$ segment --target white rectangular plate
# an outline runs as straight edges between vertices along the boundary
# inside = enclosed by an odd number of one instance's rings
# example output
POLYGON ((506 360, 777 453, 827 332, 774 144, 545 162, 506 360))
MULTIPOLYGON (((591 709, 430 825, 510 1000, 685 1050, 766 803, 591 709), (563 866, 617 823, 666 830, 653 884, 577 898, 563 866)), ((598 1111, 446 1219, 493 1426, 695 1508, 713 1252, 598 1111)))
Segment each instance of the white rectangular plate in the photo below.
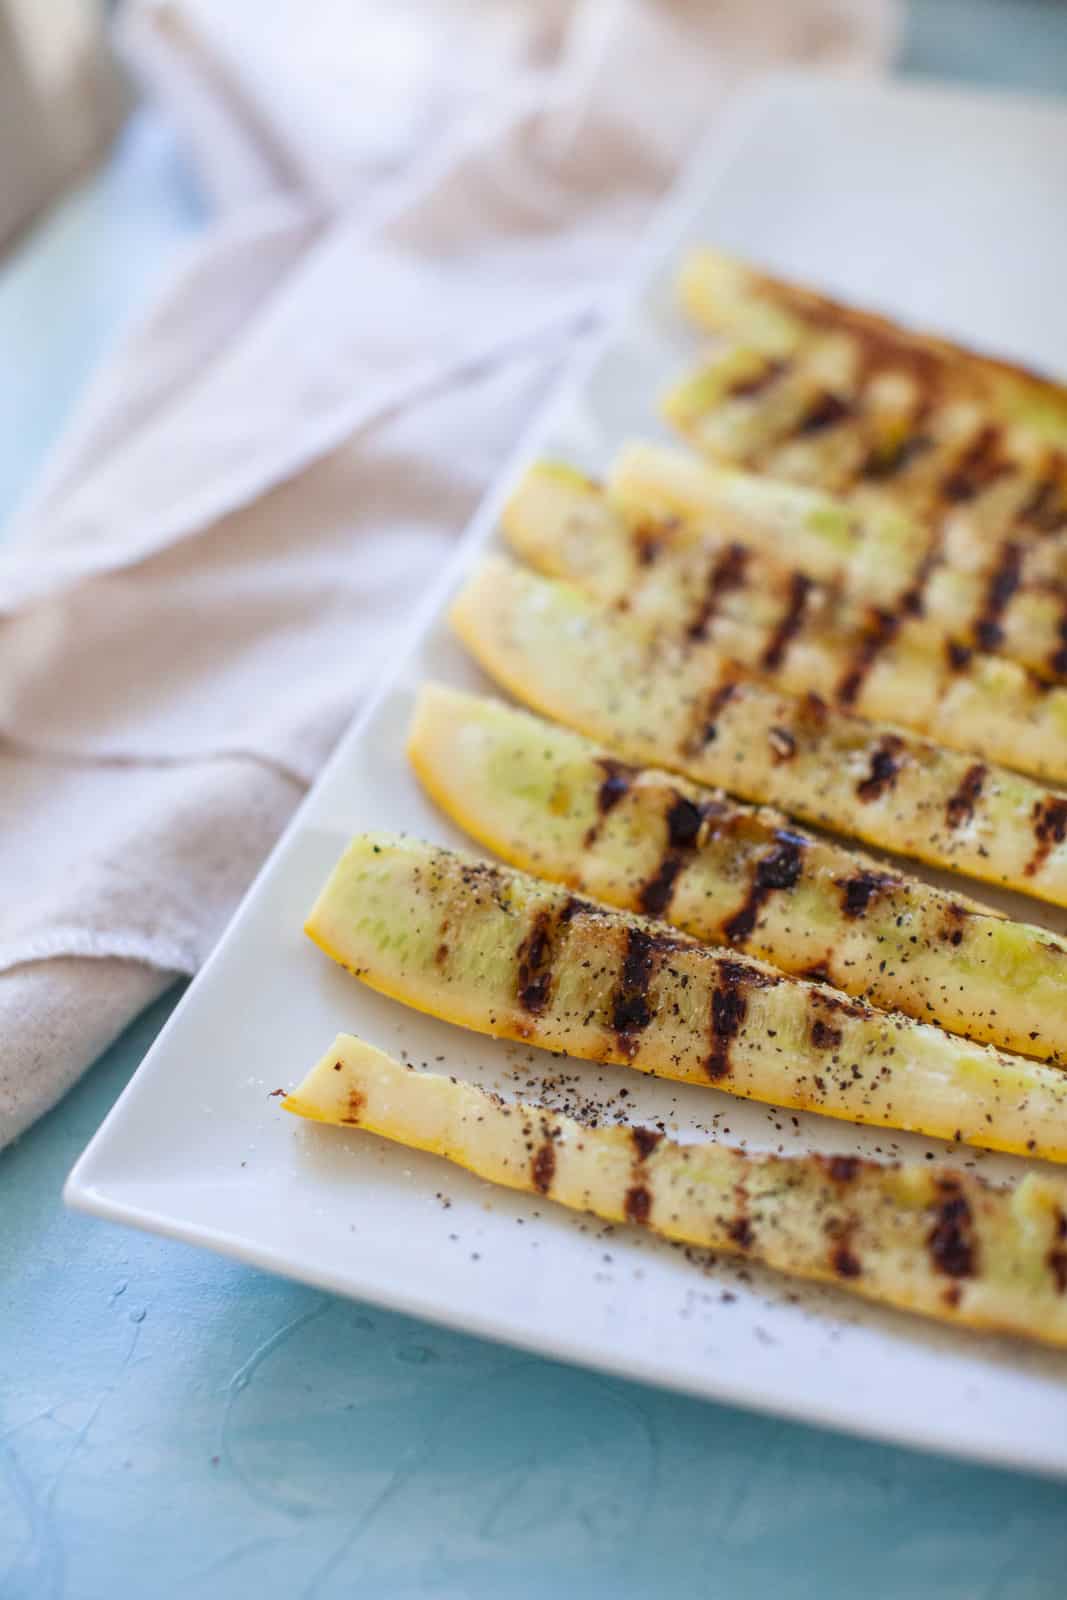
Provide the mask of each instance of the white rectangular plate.
MULTIPOLYGON (((306 1281, 561 1358, 769 1411, 946 1451, 1067 1475, 1067 1357, 941 1329, 733 1264, 696 1262, 634 1230, 609 1230, 540 1202, 496 1190, 443 1163, 360 1134, 302 1125, 281 1112, 270 1090, 295 1084, 340 1029, 511 1091, 554 1066, 549 1057, 461 1032, 370 993, 329 962, 301 934, 302 921, 319 886, 352 832, 375 827, 403 829, 444 842, 464 842, 422 796, 405 764, 403 744, 414 691, 428 675, 474 687, 481 681, 445 628, 442 594, 384 695, 347 736, 205 968, 72 1174, 65 1195, 74 1207, 197 1243, 306 1281)), ((705 239, 868 303, 1050 369, 1067 370, 1067 228, 1067 110, 929 90, 785 77, 747 104, 672 204, 648 252, 627 314, 521 453, 560 452, 596 471, 625 436, 656 431, 654 396, 693 351, 672 307, 670 275, 683 242, 705 239)), ((704 1128, 761 1147, 922 1152, 924 1141, 860 1132, 815 1116, 797 1119, 704 1089, 652 1084, 631 1073, 573 1066, 585 1090, 645 1118, 663 1117, 687 1134, 704 1128)), ((492 537, 500 493, 488 501, 469 533, 460 566, 492 537)), ((1010 1172, 1012 1162, 982 1157, 983 1171, 1010 1172)))

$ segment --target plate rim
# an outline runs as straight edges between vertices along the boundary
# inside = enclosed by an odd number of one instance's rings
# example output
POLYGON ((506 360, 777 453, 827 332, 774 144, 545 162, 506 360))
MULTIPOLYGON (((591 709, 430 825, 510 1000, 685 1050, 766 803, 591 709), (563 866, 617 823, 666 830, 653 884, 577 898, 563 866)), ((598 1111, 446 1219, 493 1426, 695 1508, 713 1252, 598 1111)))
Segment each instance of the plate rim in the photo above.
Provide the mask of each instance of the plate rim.
POLYGON ((104 1198, 93 1185, 85 1185, 65 1203, 78 1212, 193 1246, 323 1292, 413 1318, 478 1339, 515 1348, 543 1359, 693 1398, 831 1432, 994 1469, 1009 1470, 1056 1482, 1067 1480, 1067 1467, 1061 1455, 1023 1455, 1018 1447, 947 1442, 942 1434, 922 1426, 865 1421, 853 1403, 836 1410, 833 1402, 808 1402, 800 1387, 785 1399, 763 1393, 758 1383, 715 1382, 715 1368, 709 1365, 707 1382, 690 1381, 656 1365, 653 1357, 629 1357, 598 1349, 594 1351, 590 1340, 557 1334, 527 1333, 499 1323, 476 1304, 460 1314, 421 1295, 417 1288, 406 1292, 377 1287, 365 1295, 328 1269, 314 1266, 294 1271, 282 1253, 223 1229, 186 1224, 147 1208, 104 1198))

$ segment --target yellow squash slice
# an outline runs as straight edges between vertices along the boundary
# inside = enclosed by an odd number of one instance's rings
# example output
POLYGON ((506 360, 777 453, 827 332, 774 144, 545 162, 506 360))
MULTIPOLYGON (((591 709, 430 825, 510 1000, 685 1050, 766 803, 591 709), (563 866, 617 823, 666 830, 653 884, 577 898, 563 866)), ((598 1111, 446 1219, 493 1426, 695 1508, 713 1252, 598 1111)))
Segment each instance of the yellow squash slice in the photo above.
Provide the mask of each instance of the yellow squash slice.
POLYGON ((1019 369, 978 356, 762 275, 728 258, 706 251, 693 254, 681 271, 682 299, 701 323, 732 339, 666 397, 667 415, 685 435, 717 459, 879 503, 905 506, 938 530, 937 554, 950 566, 996 572, 1002 585, 1021 577, 1067 577, 1067 389, 1019 369))
POLYGON ((894 508, 859 506, 819 490, 717 464, 680 447, 637 441, 626 444, 613 461, 607 480, 609 499, 635 522, 674 520, 678 537, 735 539, 783 568, 798 569, 817 581, 843 589, 857 604, 875 604, 904 613, 929 553, 932 538, 927 527, 894 508))
POLYGON ((453 603, 452 624, 489 674, 528 705, 603 743, 627 761, 661 765, 755 802, 779 804, 794 816, 896 852, 1067 905, 1067 798, 1045 791, 1028 779, 831 708, 816 696, 786 696, 725 660, 713 671, 706 656, 678 650, 626 617, 609 613, 571 586, 530 573, 499 556, 486 561, 453 603))
POLYGON ((451 1077, 416 1072, 355 1037, 341 1034, 282 1107, 310 1121, 359 1128, 447 1159, 485 1179, 615 1223, 633 1223, 669 1240, 744 1256, 793 1276, 831 1282, 870 1300, 963 1326, 1006 1332, 1067 1346, 1067 1184, 1034 1174, 1003 1190, 948 1166, 893 1165, 847 1157, 752 1155, 718 1143, 680 1144, 656 1130, 630 1125, 592 1127, 541 1106, 511 1102, 451 1077))
POLYGON ((663 918, 694 937, 743 950, 795 976, 818 975, 841 990, 1007 1050, 1067 1062, 1067 942, 1043 929, 1009 921, 958 896, 894 873, 863 855, 798 831, 776 812, 744 806, 664 772, 627 766, 583 737, 496 701, 431 684, 421 690, 409 737, 409 756, 421 782, 449 816, 510 864, 617 907, 663 918))
POLYGON ((577 1058, 625 1065, 661 1077, 721 1088, 735 1095, 883 1127, 896 1127, 997 1149, 1067 1161, 1067 1072, 993 1050, 779 972, 746 956, 716 950, 649 920, 578 899, 567 890, 459 853, 383 834, 355 838, 330 877, 308 918, 307 932, 324 951, 366 984, 421 1011, 492 1036, 524 1040, 577 1058))
POLYGON ((928 527, 892 508, 863 505, 808 488, 714 464, 685 450, 638 442, 621 450, 607 479, 610 498, 636 522, 674 519, 680 535, 735 538, 768 559, 783 562, 839 592, 846 603, 877 607, 904 636, 913 636, 917 627, 960 645, 1017 661, 1044 678, 1067 678, 1067 594, 1061 586, 1026 572, 1039 565, 1040 549, 1018 547, 1002 572, 963 570, 932 559, 934 542, 928 527))
POLYGON ((849 400, 795 364, 782 365, 746 347, 729 346, 706 358, 701 367, 668 390, 663 402, 666 419, 685 439, 716 462, 842 496, 867 510, 896 508, 913 524, 931 528, 931 558, 958 570, 996 574, 1001 582, 1054 581, 1062 588, 1067 576, 1067 454, 1039 447, 1033 439, 1008 439, 969 405, 956 405, 938 413, 940 433, 929 415, 920 423, 881 414, 871 393, 849 400))
POLYGON ((683 306, 699 327, 748 345, 773 358, 788 360, 806 352, 821 352, 836 363, 833 370, 857 387, 879 373, 896 372, 924 384, 936 400, 966 396, 1003 423, 1023 427, 1055 445, 1067 446, 1067 387, 1021 366, 985 356, 944 339, 923 333, 763 272, 738 259, 707 247, 691 250, 680 270, 678 287, 683 306))
POLYGON ((711 653, 710 672, 724 654, 792 693, 814 692, 830 703, 868 718, 907 726, 949 747, 971 752, 1055 783, 1067 782, 1067 687, 1046 684, 1013 662, 946 649, 945 637, 886 612, 847 608, 825 587, 738 542, 694 535, 691 525, 626 517, 594 483, 547 463, 529 470, 506 506, 502 525, 513 549, 539 571, 577 583, 601 604, 628 611, 692 654, 711 653))

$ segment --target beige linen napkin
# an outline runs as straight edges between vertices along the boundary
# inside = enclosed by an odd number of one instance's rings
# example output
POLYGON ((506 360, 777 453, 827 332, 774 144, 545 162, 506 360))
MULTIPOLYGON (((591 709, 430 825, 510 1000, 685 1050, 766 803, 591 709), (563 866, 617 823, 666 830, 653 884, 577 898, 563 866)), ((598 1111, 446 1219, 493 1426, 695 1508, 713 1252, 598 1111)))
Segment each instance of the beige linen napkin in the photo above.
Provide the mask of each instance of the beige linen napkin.
POLYGON ((254 1, 130 0, 119 18, 125 54, 182 132, 220 214, 101 372, 0 558, 0 1143, 14 1137, 62 1093, 116 1032, 177 973, 195 972, 354 708, 375 686, 416 593, 441 563, 532 410, 617 283, 637 230, 700 135, 754 70, 785 61, 875 66, 891 49, 889 0, 719 0, 360 4, 279 0, 266 12, 254 1))

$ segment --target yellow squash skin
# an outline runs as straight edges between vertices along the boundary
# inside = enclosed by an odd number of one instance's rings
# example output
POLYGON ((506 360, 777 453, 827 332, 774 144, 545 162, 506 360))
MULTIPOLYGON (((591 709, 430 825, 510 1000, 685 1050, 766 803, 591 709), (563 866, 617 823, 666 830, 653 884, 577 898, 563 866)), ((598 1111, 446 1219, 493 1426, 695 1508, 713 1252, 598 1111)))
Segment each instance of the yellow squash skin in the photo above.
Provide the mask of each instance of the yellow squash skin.
POLYGON ((305 928, 321 949, 369 986, 433 1016, 497 1037, 524 1040, 580 1059, 607 1062, 777 1105, 1055 1160, 1067 1160, 1067 1075, 1053 1067, 991 1050, 780 972, 742 955, 716 950, 649 920, 578 899, 565 889, 427 843, 367 834, 352 841, 316 902, 305 928))
POLYGON ((751 1155, 716 1143, 680 1144, 651 1129, 625 1125, 591 1127, 543 1106, 506 1102, 478 1087, 443 1075, 417 1073, 354 1036, 342 1034, 283 1104, 284 1110, 315 1122, 362 1129, 444 1158, 484 1179, 617 1223, 631 1223, 670 1240, 747 1257, 795 1277, 831 1282, 870 1300, 964 1327, 1005 1332, 1060 1346, 1067 1345, 1067 1185, 1032 1173, 1012 1188, 998 1189, 951 1167, 887 1164, 845 1157, 751 1155))
POLYGON ((839 493, 866 504, 896 505, 913 513, 935 533, 930 555, 953 569, 988 573, 991 594, 1037 580, 1052 580, 1064 598, 1067 562, 1067 389, 1017 368, 983 358, 768 277, 714 252, 697 252, 682 266, 681 299, 700 321, 731 340, 666 396, 667 418, 694 444, 718 460, 839 493))
POLYGON ((408 739, 409 758, 424 788, 453 820, 508 863, 621 909, 658 916, 701 940, 740 949, 793 975, 819 974, 846 992, 1006 1050, 1067 1062, 1067 941, 1043 929, 1010 921, 964 898, 892 872, 874 860, 796 829, 778 812, 743 805, 660 770, 628 766, 581 736, 499 702, 435 684, 420 692, 408 739))
POLYGON ((628 762, 659 765, 758 803, 774 803, 800 819, 925 862, 1013 888, 1060 905, 1067 905, 1067 800, 1012 772, 980 763, 914 736, 837 711, 815 696, 790 696, 768 686, 725 658, 713 668, 708 656, 677 649, 631 619, 599 609, 582 591, 521 569, 504 558, 490 558, 469 581, 451 608, 453 626, 477 660, 498 682, 533 708, 603 743, 628 762))
POLYGON ((696 536, 690 525, 628 517, 597 486, 549 463, 529 469, 504 510, 503 527, 513 551, 543 574, 577 583, 602 605, 624 609, 690 654, 711 651, 713 665, 724 654, 792 694, 814 691, 827 702, 870 719, 904 725, 950 748, 967 751, 1054 783, 1067 783, 1067 689, 1042 682, 1017 664, 991 656, 949 651, 945 637, 920 622, 906 625, 886 612, 848 608, 831 590, 736 541, 696 536))

